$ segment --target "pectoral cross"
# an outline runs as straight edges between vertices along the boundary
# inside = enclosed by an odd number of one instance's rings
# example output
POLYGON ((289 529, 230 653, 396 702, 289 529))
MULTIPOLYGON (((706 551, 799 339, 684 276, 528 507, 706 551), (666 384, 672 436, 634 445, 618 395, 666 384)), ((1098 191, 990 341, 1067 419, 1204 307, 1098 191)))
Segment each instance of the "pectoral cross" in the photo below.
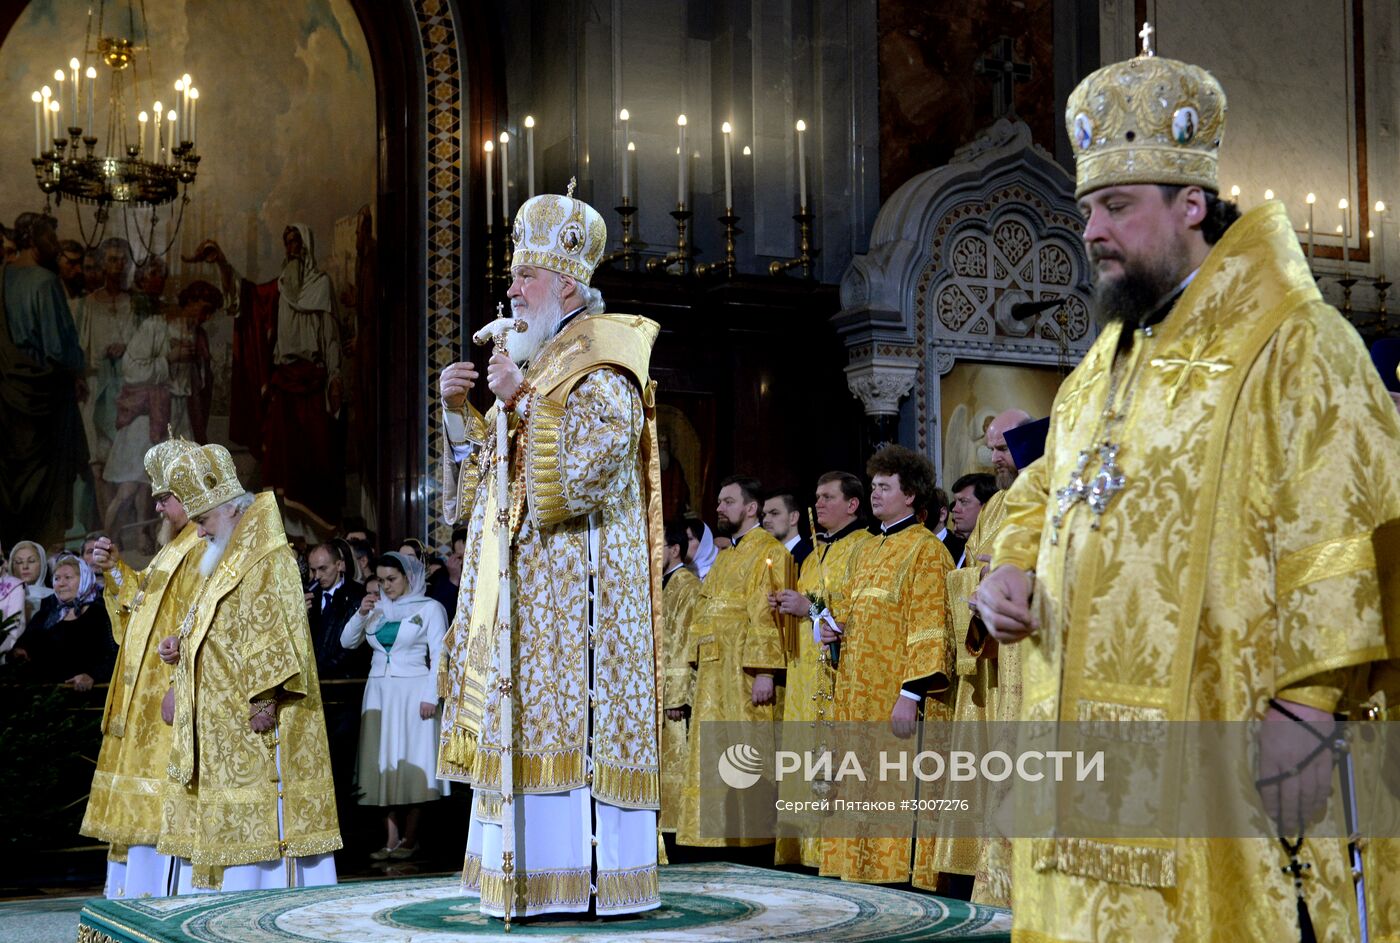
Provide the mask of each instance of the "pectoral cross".
POLYGON ((1168 397, 1168 407, 1174 406, 1181 390, 1187 385, 1195 370, 1204 370, 1206 375, 1212 375, 1229 371, 1233 365, 1222 361, 1213 361, 1202 359, 1205 343, 1199 340, 1188 358, 1177 357, 1155 358, 1150 361, 1150 366, 1176 372, 1176 378, 1168 397))
POLYGON ((1077 464, 1066 486, 1056 491, 1056 512, 1052 520, 1053 532, 1051 543, 1057 545, 1060 530, 1072 508, 1081 503, 1086 504, 1095 516, 1090 529, 1098 531, 1101 518, 1118 492, 1126 488, 1126 479, 1116 461, 1121 446, 1105 439, 1096 449, 1085 449, 1080 452, 1077 464), (1101 465, 1089 479, 1085 477, 1090 462, 1096 453, 1101 465))
POLYGON ((1151 45, 1151 36, 1155 31, 1149 22, 1144 21, 1143 27, 1138 34, 1142 42, 1142 48, 1141 55, 1145 57, 1154 57, 1155 53, 1151 45))

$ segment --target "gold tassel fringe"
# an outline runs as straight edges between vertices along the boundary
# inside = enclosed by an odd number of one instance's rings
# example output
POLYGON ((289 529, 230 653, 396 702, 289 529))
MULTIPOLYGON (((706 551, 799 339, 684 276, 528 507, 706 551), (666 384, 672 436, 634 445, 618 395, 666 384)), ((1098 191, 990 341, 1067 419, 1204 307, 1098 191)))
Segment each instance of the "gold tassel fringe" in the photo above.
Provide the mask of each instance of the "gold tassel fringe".
POLYGON ((1089 839, 1060 837, 1032 839, 1034 869, 1041 872, 1052 870, 1118 884, 1152 888, 1176 887, 1176 854, 1174 849, 1118 845, 1089 839))

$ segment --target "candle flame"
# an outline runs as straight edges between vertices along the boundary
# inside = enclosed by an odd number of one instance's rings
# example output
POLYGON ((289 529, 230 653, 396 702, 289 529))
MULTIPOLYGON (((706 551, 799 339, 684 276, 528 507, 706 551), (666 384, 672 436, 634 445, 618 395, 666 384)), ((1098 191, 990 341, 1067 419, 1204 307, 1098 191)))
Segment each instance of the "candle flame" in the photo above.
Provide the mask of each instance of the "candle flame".
POLYGON ((502 131, 499 137, 500 142, 503 144, 508 144, 510 140, 510 134, 506 131, 502 131))
POLYGON ((1310 205, 1316 203, 1316 197, 1315 193, 1309 192, 1306 197, 1306 203, 1310 205))
POLYGON ((807 129, 806 121, 799 119, 796 123, 796 131, 801 132, 805 132, 807 129))
POLYGON ((143 123, 148 122, 149 118, 147 111, 141 111, 138 115, 138 121, 143 123))
POLYGON ((484 144, 484 149, 486 153, 492 153, 494 150, 494 142, 488 139, 484 144))
POLYGON ((677 120, 677 125, 683 127, 687 125, 687 118, 685 114, 679 114, 677 120))
POLYGON ((81 65, 79 60, 75 57, 70 59, 69 67, 73 69, 78 69, 81 65))
POLYGON ((57 99, 52 99, 49 103, 49 110, 57 114, 60 110, 60 105, 57 99))
POLYGON ((91 80, 96 78, 97 72, 95 67, 89 66, 86 70, 85 74, 87 78, 91 80))
POLYGON ((177 79, 174 84, 174 90, 178 92, 182 92, 185 87, 183 80, 177 79))
POLYGON ((1271 189, 1266 189, 1264 196, 1265 200, 1274 200, 1274 191, 1271 189))
POLYGON ((52 91, 49 85, 44 85, 41 90, 41 97, 46 100, 50 98, 52 94, 52 91))
POLYGON ((1386 204, 1382 201, 1377 201, 1375 205, 1375 212, 1379 214, 1380 213, 1384 213, 1386 210, 1386 204))
POLYGON ((199 90, 196 88, 191 88, 189 91, 189 98, 192 100, 197 100, 199 97, 199 90))
POLYGON ((731 134, 733 129, 730 123, 726 121, 722 125, 722 133, 727 134, 731 134))
POLYGON ((1343 227, 1340 225, 1338 225, 1335 230, 1338 235, 1339 233, 1339 235, 1343 233, 1343 227))
POLYGON ((65 77, 65 72, 61 69, 57 69, 54 73, 54 77, 55 81, 60 82, 64 81, 65 77))
POLYGON ((42 102, 43 98, 40 92, 36 91, 31 94, 31 100, 36 103, 42 102))
POLYGON ((768 567, 771 568, 773 564, 772 558, 766 558, 765 562, 768 567))
POLYGON ((1338 201, 1338 209, 1342 210, 1346 210, 1349 208, 1349 204, 1348 199, 1344 198, 1338 201))
POLYGON ((635 152, 636 149, 635 142, 628 141, 627 150, 630 152, 635 152))
POLYGON ((535 128, 535 120, 532 115, 527 115, 524 120, 524 126, 527 128, 535 128))
POLYGON ((181 77, 181 81, 184 87, 188 88, 192 81, 192 79, 189 73, 184 73, 181 77))
POLYGON ((1232 198, 1238 198, 1240 194, 1241 190, 1238 185, 1232 185, 1230 192, 1232 198))
POLYGON ((630 120, 630 114, 628 109, 624 107, 620 110, 619 115, 619 120, 624 121, 624 122, 630 120))
POLYGON ((751 156, 752 152, 750 146, 746 145, 743 149, 742 153, 746 156, 751 156))

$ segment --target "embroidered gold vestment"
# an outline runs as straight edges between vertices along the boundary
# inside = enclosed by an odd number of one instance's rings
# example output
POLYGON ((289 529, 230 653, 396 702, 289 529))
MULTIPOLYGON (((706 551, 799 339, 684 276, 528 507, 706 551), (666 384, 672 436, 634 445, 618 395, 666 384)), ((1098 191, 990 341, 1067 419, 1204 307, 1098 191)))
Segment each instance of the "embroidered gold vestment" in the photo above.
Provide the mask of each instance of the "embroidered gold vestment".
POLYGON ((119 653, 108 690, 102 721, 103 740, 80 833, 110 843, 109 857, 124 861, 129 845, 155 845, 160 834, 163 792, 166 785, 172 729, 161 720, 160 708, 172 671, 156 655, 160 639, 173 634, 192 603, 199 580, 198 565, 205 546, 191 522, 138 573, 120 560, 105 579, 104 600, 119 653))
MULTIPOLYGON (((946 576, 955 566, 945 546, 924 525, 915 523, 891 534, 878 535, 861 547, 849 584, 849 615, 841 642, 835 697, 836 721, 888 725, 903 684, 931 678, 924 703, 926 719, 947 719, 932 696, 946 693, 951 681, 953 658, 946 576)), ((894 837, 856 834, 861 830, 843 822, 836 826, 852 834, 823 839, 821 874, 861 882, 892 883, 912 880, 922 886, 934 884, 937 876, 931 865, 933 842, 923 838, 913 847, 915 815, 909 812, 909 835, 894 837), (919 861, 911 868, 911 850, 917 850, 919 861)), ((900 741, 913 751, 916 741, 900 741)))
MULTIPOLYGON (((1282 204, 1270 202, 1244 215, 1215 246, 1167 318, 1150 333, 1138 331, 1114 368, 1120 328, 1109 327, 1057 393, 1044 459, 1023 472, 1007 495, 1007 520, 995 543, 994 562, 1035 570, 1040 631, 1021 644, 1025 720, 1250 720, 1263 716, 1271 696, 1347 711, 1383 662, 1400 654, 1397 623, 1384 618, 1376 562, 1397 552, 1374 539, 1380 526, 1400 516, 1400 422, 1355 331, 1321 300, 1282 204), (1137 381, 1118 396, 1122 420, 1112 431, 1125 484, 1094 527, 1093 514, 1081 504, 1054 528, 1055 497, 1087 450, 1104 437, 1101 420, 1113 380, 1134 374, 1137 381)), ((1298 939, 1295 895, 1278 842, 1267 838, 1128 840, 1015 838, 1012 896, 1018 942, 1157 939, 1189 941, 1298 939)), ((1349 866, 1339 839, 1311 839, 1304 843, 1305 893, 1319 940, 1340 943, 1358 936, 1349 866)), ((1372 939, 1396 939, 1400 929, 1396 842, 1374 839, 1366 851, 1372 939)), ((1144 787, 1162 790, 1163 802, 1179 802, 1171 775, 1144 787)), ((1393 709, 1395 690, 1378 695, 1393 709)))
MULTIPOLYGON (((815 640, 810 617, 798 620, 796 632, 796 654, 787 667, 783 707, 783 724, 804 723, 813 725, 834 721, 835 672, 821 656, 821 648, 815 640)), ((850 572, 856 559, 873 536, 857 523, 852 529, 829 540, 820 535, 814 536, 814 547, 801 566, 797 589, 806 596, 823 600, 837 622, 844 622, 848 616, 850 572)), ((821 838, 816 827, 819 821, 810 815, 792 816, 791 823, 803 832, 799 835, 779 837, 775 847, 775 864, 799 864, 817 869, 821 862, 821 838)), ((788 777, 779 783, 779 798, 795 801, 812 801, 811 784, 800 777, 788 777)), ((812 744, 821 743, 819 735, 812 744)))
POLYGON ((168 772, 173 782, 167 787, 158 851, 191 860, 195 887, 219 888, 223 867, 278 859, 319 855, 341 847, 320 690, 299 573, 273 493, 264 491, 243 514, 217 567, 200 585, 193 604, 180 626, 181 650, 174 676, 175 712, 168 772), (277 725, 266 733, 255 733, 250 726, 250 703, 278 695, 277 725))
POLYGON ((738 820, 705 821, 706 830, 724 837, 703 836, 700 817, 701 743, 703 732, 694 725, 712 721, 744 721, 768 725, 782 717, 783 694, 781 673, 787 665, 792 621, 769 608, 768 594, 795 585, 796 573, 790 553, 770 534, 757 525, 740 537, 737 545, 720 551, 701 586, 701 597, 691 621, 687 646, 689 658, 697 669, 692 710, 692 721, 687 770, 677 841, 684 845, 740 847, 771 843, 771 837, 753 837, 757 829, 738 820), (752 704, 753 680, 758 673, 775 674, 775 699, 766 705, 752 704))
MULTIPOLYGON (((689 625, 700 595, 701 581, 688 568, 680 567, 668 576, 663 589, 664 639, 665 643, 663 711, 691 706, 693 695, 695 670, 687 656, 686 647, 689 625)), ((689 718, 675 720, 663 719, 661 769, 661 802, 658 829, 673 833, 677 826, 687 760, 687 737, 689 718)))

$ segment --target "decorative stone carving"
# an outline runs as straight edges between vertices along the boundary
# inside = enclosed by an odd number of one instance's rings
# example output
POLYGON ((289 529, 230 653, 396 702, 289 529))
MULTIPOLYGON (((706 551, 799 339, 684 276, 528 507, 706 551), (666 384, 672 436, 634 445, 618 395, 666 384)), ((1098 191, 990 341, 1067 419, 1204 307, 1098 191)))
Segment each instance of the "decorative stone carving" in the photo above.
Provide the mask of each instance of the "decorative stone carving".
POLYGON ((875 357, 862 363, 848 365, 845 369, 848 387, 854 396, 861 401, 867 416, 898 416, 900 402, 913 389, 919 370, 917 360, 906 358, 875 357))

